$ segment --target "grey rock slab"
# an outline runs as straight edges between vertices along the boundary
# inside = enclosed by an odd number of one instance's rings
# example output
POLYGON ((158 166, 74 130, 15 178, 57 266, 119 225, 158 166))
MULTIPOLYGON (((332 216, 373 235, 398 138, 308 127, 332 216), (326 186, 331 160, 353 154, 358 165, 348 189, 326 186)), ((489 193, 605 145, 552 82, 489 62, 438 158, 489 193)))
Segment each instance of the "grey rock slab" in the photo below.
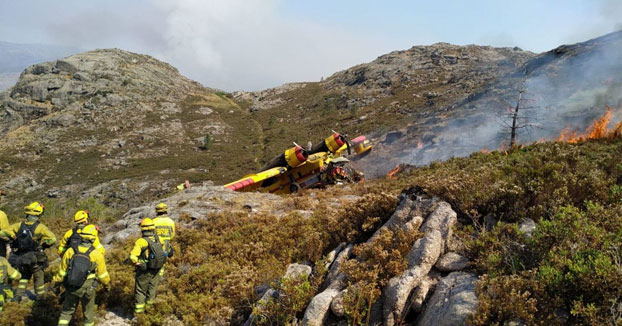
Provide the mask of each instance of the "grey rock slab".
POLYGON ((407 312, 408 300, 412 291, 419 285, 437 261, 441 253, 442 247, 442 236, 440 230, 429 230, 424 237, 416 241, 411 250, 407 255, 408 267, 402 274, 389 280, 383 291, 384 302, 383 307, 383 317, 385 326, 392 326, 402 322, 407 312))
POLYGON ((336 289, 331 289, 329 288, 314 297, 306 308, 302 322, 302 326, 320 326, 324 324, 329 314, 330 307, 333 300, 341 291, 336 289))
POLYGON ((430 325, 443 326, 455 326, 464 325, 467 317, 476 311, 478 302, 477 296, 475 292, 475 283, 478 279, 476 275, 462 272, 453 272, 440 280, 435 289, 434 293, 426 305, 424 311, 417 322, 417 326, 426 326, 430 325))
POLYGON ((285 273, 284 278, 306 278, 311 274, 312 270, 311 266, 300 264, 295 263, 289 265, 285 273))
POLYGON ((439 270, 445 272, 449 272, 461 270, 465 268, 468 265, 469 261, 468 259, 456 253, 452 252, 448 252, 441 257, 438 261, 435 266, 439 270))

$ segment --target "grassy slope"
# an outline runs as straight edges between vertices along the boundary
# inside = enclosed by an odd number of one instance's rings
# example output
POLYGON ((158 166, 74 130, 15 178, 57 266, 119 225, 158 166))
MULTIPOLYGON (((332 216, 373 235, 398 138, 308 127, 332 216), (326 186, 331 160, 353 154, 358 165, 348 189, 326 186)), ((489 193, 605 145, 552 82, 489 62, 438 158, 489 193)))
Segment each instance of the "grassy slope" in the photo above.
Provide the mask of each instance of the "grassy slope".
MULTIPOLYGON (((225 212, 191 228, 181 228, 176 244, 177 254, 167 268, 168 281, 162 286, 155 313, 139 319, 141 324, 161 325, 168 314, 173 314, 188 324, 230 321, 237 325, 244 320, 256 298, 252 288, 278 278, 290 262, 317 261, 340 241, 362 241, 389 216, 396 206, 395 195, 405 187, 416 185, 448 201, 458 210, 460 219, 470 225, 461 232, 467 244, 465 252, 474 261, 473 270, 488 276, 480 289, 481 308, 471 322, 476 325, 493 324, 519 318, 531 323, 562 324, 565 319, 580 325, 600 324, 609 318, 611 302, 622 293, 614 246, 620 246, 622 198, 622 139, 594 141, 577 144, 545 143, 514 150, 509 153, 474 154, 469 157, 438 163, 403 174, 398 180, 383 179, 346 187, 334 187, 329 191, 309 191, 290 198, 293 207, 303 209, 309 200, 319 200, 327 208, 315 211, 311 218, 302 218, 296 215, 286 217, 233 215, 225 212), (518 231, 515 222, 525 217, 538 221, 539 228, 531 241, 518 231), (346 193, 364 196, 358 204, 335 208, 331 203, 346 193), (489 233, 479 227, 483 216, 493 214, 501 223, 489 233), (481 232, 481 237, 473 238, 474 231, 481 232), (498 306, 499 299, 510 304, 498 306)), ((372 257, 348 268, 351 273, 360 273, 370 267, 381 268, 373 275, 380 277, 360 291, 375 291, 377 285, 403 268, 397 254, 413 237, 383 237, 381 246, 359 248, 357 252, 372 257), (372 255, 379 250, 386 254, 386 248, 396 248, 394 255, 372 255)), ((132 307, 132 269, 121 264, 131 246, 130 242, 113 250, 108 256, 113 282, 112 295, 100 295, 101 307, 132 307)), ((301 285, 283 285, 292 298, 262 312, 274 320, 284 320, 301 312, 322 277, 315 279, 301 285)), ((10 304, 3 316, 3 325, 19 324, 15 318, 31 312, 10 304)), ((44 312, 55 316, 54 305, 34 307, 32 319, 44 312)), ((50 223, 57 232, 66 226, 53 217, 50 223)), ((64 215, 62 206, 54 216, 64 215)))

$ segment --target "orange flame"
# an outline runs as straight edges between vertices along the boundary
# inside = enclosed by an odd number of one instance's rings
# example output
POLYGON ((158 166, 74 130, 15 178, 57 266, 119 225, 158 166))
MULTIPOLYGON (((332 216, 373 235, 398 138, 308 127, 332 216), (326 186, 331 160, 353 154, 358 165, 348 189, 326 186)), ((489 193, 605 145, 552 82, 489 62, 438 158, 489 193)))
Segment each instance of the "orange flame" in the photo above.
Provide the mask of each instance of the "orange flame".
POLYGON ((622 133, 622 122, 616 124, 613 129, 607 128, 614 116, 613 109, 608 106, 606 112, 599 118, 594 121, 591 126, 588 127, 584 133, 580 134, 575 130, 571 132, 570 127, 563 129, 556 141, 561 142, 576 143, 593 139, 612 138, 620 136, 622 133))
POLYGON ((422 149, 423 147, 423 143, 420 141, 418 141, 417 145, 417 149, 422 149))
POLYGON ((402 171, 404 167, 403 164, 398 164, 396 167, 387 173, 387 177, 392 179, 396 179, 397 178, 397 174, 402 171))
POLYGON ((485 148, 484 148, 480 150, 480 153, 486 154, 490 153, 490 150, 489 150, 485 148))

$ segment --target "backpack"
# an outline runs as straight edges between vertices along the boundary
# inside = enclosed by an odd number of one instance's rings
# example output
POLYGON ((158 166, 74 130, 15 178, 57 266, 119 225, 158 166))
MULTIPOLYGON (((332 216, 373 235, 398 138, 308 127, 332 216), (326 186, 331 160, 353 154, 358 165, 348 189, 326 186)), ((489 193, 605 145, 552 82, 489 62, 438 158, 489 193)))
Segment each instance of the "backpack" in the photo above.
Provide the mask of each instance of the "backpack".
POLYGON ((40 246, 34 239, 34 235, 35 231, 39 224, 39 221, 37 221, 32 225, 28 225, 23 221, 16 235, 16 238, 10 246, 20 254, 34 251, 40 246))
POLYGON ((68 240, 68 247, 69 247, 73 248, 77 253, 77 248, 82 242, 82 238, 79 234, 78 231, 79 227, 77 226, 72 230, 72 234, 68 240))
POLYGON ((84 253, 82 253, 77 250, 75 251, 70 263, 65 282, 65 285, 70 288, 76 289, 82 287, 86 280, 88 275, 92 273, 92 263, 90 259, 90 254, 94 249, 93 245, 84 253))
POLYGON ((153 241, 148 237, 144 237, 148 244, 148 254, 147 269, 156 270, 161 269, 166 261, 167 257, 162 245, 159 240, 159 237, 155 233, 155 241, 153 241))

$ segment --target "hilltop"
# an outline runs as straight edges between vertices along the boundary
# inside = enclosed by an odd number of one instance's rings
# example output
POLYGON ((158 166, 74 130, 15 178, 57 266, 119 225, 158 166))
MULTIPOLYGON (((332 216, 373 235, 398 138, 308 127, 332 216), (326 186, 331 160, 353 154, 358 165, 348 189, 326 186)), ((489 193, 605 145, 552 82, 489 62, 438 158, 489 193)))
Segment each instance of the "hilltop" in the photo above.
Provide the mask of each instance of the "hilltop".
POLYGON ((0 164, 2 177, 1 189, 12 198, 57 198, 94 197, 107 204, 115 206, 120 203, 139 203, 141 198, 154 198, 170 191, 181 182, 208 179, 221 183, 234 178, 241 172, 236 166, 252 169, 259 165, 255 161, 262 148, 257 142, 262 132, 248 114, 223 93, 203 86, 180 75, 176 69, 151 57, 118 50, 95 50, 71 56, 61 60, 34 65, 26 69, 15 86, 0 96, 0 135, 2 139, 0 164))

